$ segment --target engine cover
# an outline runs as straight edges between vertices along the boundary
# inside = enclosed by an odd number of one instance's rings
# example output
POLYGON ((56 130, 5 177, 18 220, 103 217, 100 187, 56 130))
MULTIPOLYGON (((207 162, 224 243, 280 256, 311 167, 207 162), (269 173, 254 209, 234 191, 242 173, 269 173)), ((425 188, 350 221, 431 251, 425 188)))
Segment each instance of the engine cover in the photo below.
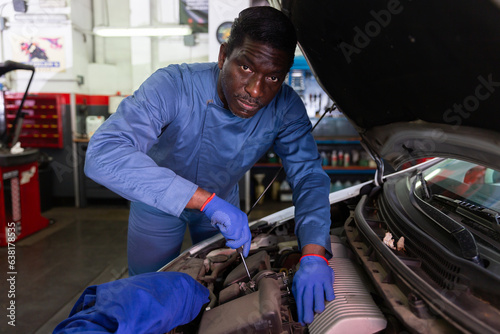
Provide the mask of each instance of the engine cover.
POLYGON ((205 312, 201 320, 199 334, 221 334, 244 333, 281 333, 282 327, 280 312, 281 306, 281 296, 280 287, 278 281, 272 278, 265 277, 260 280, 258 284, 258 291, 244 296, 205 312))

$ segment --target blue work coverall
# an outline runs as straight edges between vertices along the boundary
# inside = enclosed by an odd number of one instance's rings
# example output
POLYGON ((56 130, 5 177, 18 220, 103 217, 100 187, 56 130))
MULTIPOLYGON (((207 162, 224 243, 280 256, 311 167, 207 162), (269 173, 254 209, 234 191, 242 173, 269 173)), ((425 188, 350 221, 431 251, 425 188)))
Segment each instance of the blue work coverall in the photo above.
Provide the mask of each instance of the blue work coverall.
POLYGON ((201 211, 184 208, 198 187, 214 193, 234 205, 239 206, 238 181, 271 147, 281 157, 289 183, 293 190, 293 203, 295 207, 296 234, 300 245, 315 244, 325 247, 328 259, 331 255, 329 232, 330 216, 328 195, 330 179, 322 169, 318 150, 311 132, 311 123, 301 99, 291 87, 284 84, 272 101, 252 118, 245 119, 237 117, 224 107, 217 93, 217 82, 220 71, 216 63, 171 65, 158 70, 146 80, 134 94, 124 99, 116 112, 105 121, 91 138, 86 155, 85 174, 131 202, 128 236, 128 258, 130 275, 157 270, 179 254, 187 223, 194 244, 218 233, 201 211))
POLYGON ((53 334, 88 333, 96 334, 111 333, 119 334, 140 333, 165 333, 180 325, 186 324, 193 320, 199 313, 204 305, 209 302, 209 290, 185 273, 173 272, 157 272, 153 273, 147 273, 106 283, 87 287, 75 304, 68 318, 64 320, 54 329, 53 334))

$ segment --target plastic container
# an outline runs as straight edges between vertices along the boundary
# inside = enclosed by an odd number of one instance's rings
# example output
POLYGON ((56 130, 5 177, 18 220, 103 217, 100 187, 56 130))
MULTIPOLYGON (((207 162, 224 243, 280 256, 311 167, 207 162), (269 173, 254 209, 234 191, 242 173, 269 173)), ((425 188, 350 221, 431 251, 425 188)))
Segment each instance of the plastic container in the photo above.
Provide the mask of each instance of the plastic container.
POLYGON ((99 126, 103 124, 105 120, 104 116, 87 116, 86 119, 86 132, 88 137, 90 138, 95 132, 99 127, 99 126))

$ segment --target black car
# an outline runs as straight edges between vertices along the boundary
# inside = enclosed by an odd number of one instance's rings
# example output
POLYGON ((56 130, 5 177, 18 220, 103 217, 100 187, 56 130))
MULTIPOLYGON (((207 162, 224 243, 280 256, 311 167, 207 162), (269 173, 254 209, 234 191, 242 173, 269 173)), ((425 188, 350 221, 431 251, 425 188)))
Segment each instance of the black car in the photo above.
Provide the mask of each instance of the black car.
POLYGON ((300 47, 320 84, 359 133, 363 145, 378 165, 374 179, 330 194, 332 248, 334 256, 329 262, 335 273, 335 298, 308 328, 298 325, 291 284, 300 255, 294 234, 294 211, 292 207, 251 223, 253 246, 247 262, 252 277, 250 281, 237 253, 225 247, 223 237, 219 235, 189 249, 160 270, 186 272, 211 289, 211 303, 196 320, 175 332, 225 333, 500 333, 500 118, 495 113, 500 111, 500 5, 497 0, 388 0, 350 0, 284 0, 269 2, 289 16, 296 26, 300 47), (397 172, 383 173, 386 165, 391 166, 397 172))

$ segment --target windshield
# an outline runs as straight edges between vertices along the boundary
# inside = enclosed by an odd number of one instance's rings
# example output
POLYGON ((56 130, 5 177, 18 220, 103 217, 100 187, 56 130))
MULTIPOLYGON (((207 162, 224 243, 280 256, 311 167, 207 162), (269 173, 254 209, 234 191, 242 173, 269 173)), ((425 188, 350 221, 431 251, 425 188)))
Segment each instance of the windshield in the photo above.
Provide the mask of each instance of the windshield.
POLYGON ((468 162, 452 159, 448 159, 430 168, 423 173, 432 194, 445 196, 451 199, 462 201, 499 212, 500 210, 500 172, 496 170, 468 162))

